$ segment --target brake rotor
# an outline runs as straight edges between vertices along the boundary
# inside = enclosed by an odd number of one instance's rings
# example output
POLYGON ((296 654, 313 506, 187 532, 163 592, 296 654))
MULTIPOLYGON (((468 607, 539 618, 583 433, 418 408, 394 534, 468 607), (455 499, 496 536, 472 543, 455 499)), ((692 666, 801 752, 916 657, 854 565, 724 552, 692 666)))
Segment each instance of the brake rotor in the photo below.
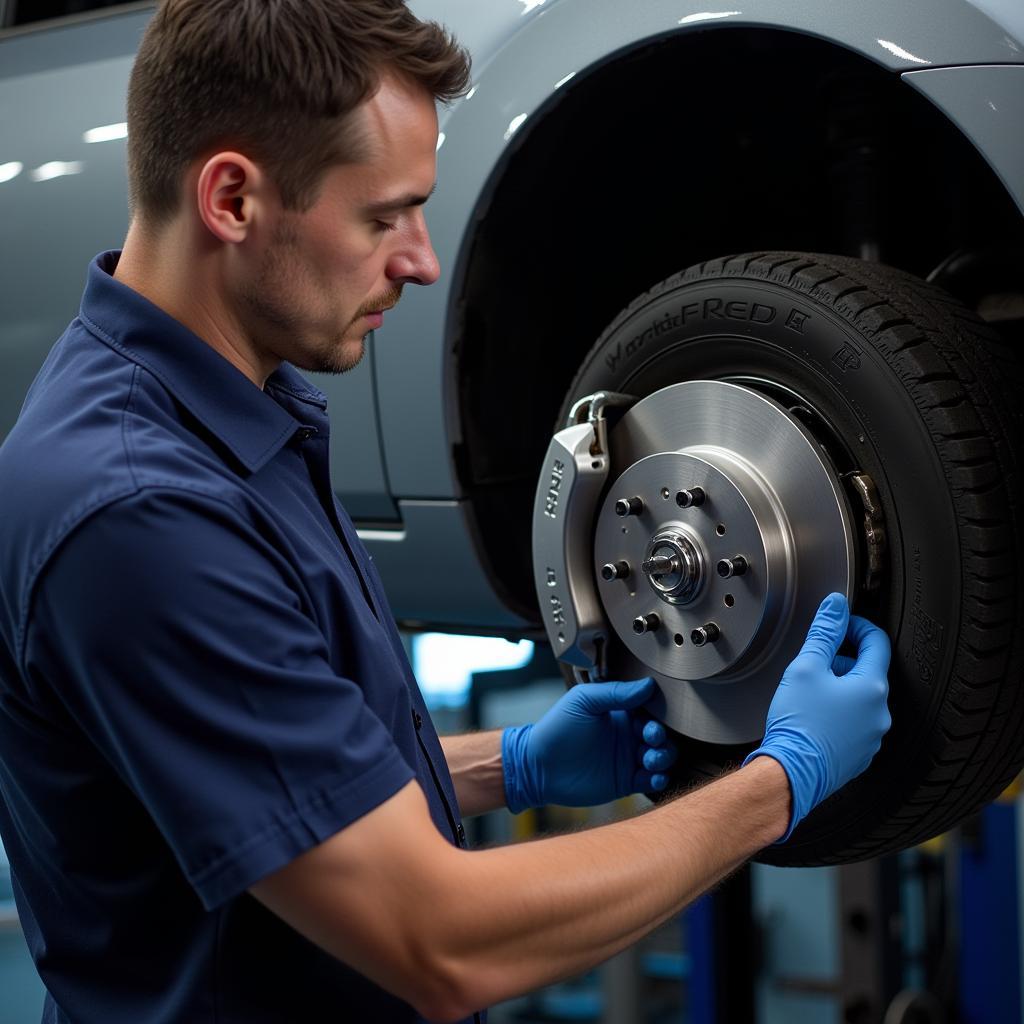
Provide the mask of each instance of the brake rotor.
MULTIPOLYGON (((680 734, 723 745, 752 742, 762 736, 767 709, 783 671, 799 650, 820 600, 833 590, 852 596, 855 567, 854 533, 841 484, 821 447, 804 426, 775 401, 746 387, 718 381, 692 381, 666 387, 631 406, 607 437, 607 467, 574 433, 577 475, 604 471, 607 483, 599 500, 591 482, 590 515, 595 515, 592 565, 559 562, 553 547, 554 527, 535 520, 535 562, 539 595, 583 609, 573 636, 547 622, 556 654, 578 665, 588 622, 602 661, 589 678, 624 679, 653 675, 661 693, 649 709, 680 734), (578 577, 561 597, 561 576, 578 577), (578 579, 589 570, 593 580, 578 579)), ((586 528, 584 503, 573 504, 565 495, 564 507, 577 521, 560 523, 562 543, 576 543, 586 528)))

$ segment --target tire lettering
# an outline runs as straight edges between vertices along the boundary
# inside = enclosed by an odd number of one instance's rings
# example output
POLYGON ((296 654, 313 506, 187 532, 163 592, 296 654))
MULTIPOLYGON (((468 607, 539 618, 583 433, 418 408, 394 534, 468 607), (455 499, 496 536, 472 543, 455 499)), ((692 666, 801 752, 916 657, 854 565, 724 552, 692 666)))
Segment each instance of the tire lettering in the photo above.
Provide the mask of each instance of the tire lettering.
POLYGON ((758 324, 772 324, 778 313, 777 309, 762 302, 753 303, 713 298, 697 302, 685 302, 675 314, 668 312, 650 322, 649 326, 625 342, 617 341, 612 349, 604 353, 604 366, 613 374, 621 363, 630 359, 652 339, 686 325, 695 319, 730 319, 758 324))
POLYGON ((790 311, 785 323, 785 326, 798 333, 804 333, 803 329, 805 322, 811 319, 810 315, 794 307, 790 311))
POLYGON ((859 354, 855 348, 850 344, 846 344, 832 355, 831 360, 843 373, 860 369, 861 362, 859 354))
MULTIPOLYGON (((686 303, 680 306, 677 313, 667 312, 652 321, 641 331, 625 341, 618 341, 603 357, 607 371, 614 373, 622 362, 630 360, 651 340, 695 320, 720 320, 729 319, 768 325, 776 320, 778 312, 775 307, 764 303, 735 300, 726 301, 720 298, 712 297, 699 302, 686 303)), ((791 311, 787 326, 792 326, 795 311, 791 311)), ((808 314, 799 314, 804 319, 808 319, 808 314)))
POLYGON ((699 303, 689 303, 682 306, 680 313, 682 320, 683 325, 692 317, 699 315, 700 307, 699 303))

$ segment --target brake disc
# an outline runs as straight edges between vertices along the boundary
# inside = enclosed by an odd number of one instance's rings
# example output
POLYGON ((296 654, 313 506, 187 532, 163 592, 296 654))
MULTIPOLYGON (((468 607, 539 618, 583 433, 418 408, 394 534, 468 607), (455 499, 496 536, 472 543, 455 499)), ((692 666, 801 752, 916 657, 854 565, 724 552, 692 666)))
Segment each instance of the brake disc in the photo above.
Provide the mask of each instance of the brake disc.
POLYGON ((767 708, 784 669, 798 651, 817 606, 827 593, 838 591, 852 597, 855 568, 854 531, 841 484, 823 449, 805 427, 777 402, 744 386, 718 381, 693 381, 669 386, 630 406, 610 433, 603 415, 610 404, 627 405, 627 396, 592 396, 574 406, 571 425, 553 437, 538 492, 534 518, 534 572, 546 628, 556 656, 572 665, 579 681, 654 676, 661 693, 648 709, 676 731, 703 741, 727 744, 751 742, 762 736, 767 708))

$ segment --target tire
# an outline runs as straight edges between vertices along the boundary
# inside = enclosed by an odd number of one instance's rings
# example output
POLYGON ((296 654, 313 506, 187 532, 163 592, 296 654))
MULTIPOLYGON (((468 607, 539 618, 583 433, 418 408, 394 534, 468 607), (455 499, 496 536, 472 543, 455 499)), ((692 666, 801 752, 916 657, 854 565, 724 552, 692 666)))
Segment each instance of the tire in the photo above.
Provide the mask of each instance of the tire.
MULTIPOLYGON (((1020 365, 980 320, 946 293, 899 270, 843 257, 782 252, 731 257, 692 267, 655 286, 621 313, 591 349, 569 391, 558 425, 578 398, 602 389, 643 397, 670 384, 693 379, 730 379, 794 404, 839 469, 855 467, 871 476, 878 489, 888 541, 876 587, 856 592, 853 607, 886 630, 893 642, 889 705, 894 723, 869 769, 809 815, 785 845, 768 848, 758 859, 773 864, 822 865, 854 861, 906 848, 949 828, 1005 789, 1024 763, 1024 718, 1022 588, 1016 583, 1022 568, 1021 455, 1020 365)), ((676 782, 682 786, 735 764, 750 747, 725 747, 677 736, 681 754, 676 782)), ((865 517, 851 497, 850 512, 858 525, 865 517)))

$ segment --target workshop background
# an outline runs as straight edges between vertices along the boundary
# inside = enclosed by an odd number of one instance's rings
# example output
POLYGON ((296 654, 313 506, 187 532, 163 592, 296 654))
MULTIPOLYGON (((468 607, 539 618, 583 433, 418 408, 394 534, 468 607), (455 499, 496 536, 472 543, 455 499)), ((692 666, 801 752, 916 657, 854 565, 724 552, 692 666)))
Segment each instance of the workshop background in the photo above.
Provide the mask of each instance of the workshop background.
MULTIPOLYGON (((493 1008, 490 1024, 548 1024, 576 1022, 599 1024, 1018 1024, 1022 1017, 1022 905, 1020 897, 1024 856, 1019 840, 1024 800, 1014 788, 955 831, 895 856, 837 868, 797 869, 753 864, 632 948, 586 975, 493 1008)), ((495 728, 535 720, 565 688, 547 646, 480 637, 422 634, 405 637, 416 672, 440 732, 495 728)), ((44 994, 17 921, 6 860, 0 850, 0 1024, 38 1024, 44 994)), ((648 804, 640 797, 592 810, 549 808, 514 816, 503 811, 466 822, 475 843, 521 841, 548 829, 575 828, 632 813, 648 804)))

